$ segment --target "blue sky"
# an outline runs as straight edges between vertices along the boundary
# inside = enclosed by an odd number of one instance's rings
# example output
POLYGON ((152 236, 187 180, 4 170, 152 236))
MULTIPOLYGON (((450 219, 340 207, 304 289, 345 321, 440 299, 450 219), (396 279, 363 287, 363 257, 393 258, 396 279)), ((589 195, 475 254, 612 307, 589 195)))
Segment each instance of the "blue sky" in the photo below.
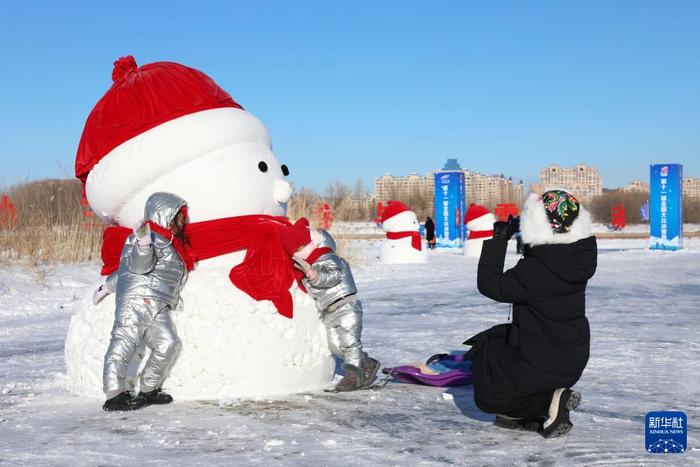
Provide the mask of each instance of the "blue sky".
POLYGON ((606 188, 623 185, 635 178, 647 179, 650 162, 682 162, 685 174, 700 177, 700 2, 688 1, 588 1, 296 2, 252 1, 248 2, 117 2, 16 2, 4 5, 0 22, 0 158, 0 185, 47 177, 72 177, 75 151, 87 115, 111 83, 112 62, 121 55, 133 54, 139 64, 165 60, 180 62, 204 71, 269 127, 276 155, 290 167, 292 183, 320 190, 334 179, 352 183, 360 179, 370 188, 378 175, 430 171, 440 167, 447 157, 457 157, 463 167, 486 173, 500 173, 535 182, 540 168, 551 163, 571 165, 581 162, 599 167, 606 188))

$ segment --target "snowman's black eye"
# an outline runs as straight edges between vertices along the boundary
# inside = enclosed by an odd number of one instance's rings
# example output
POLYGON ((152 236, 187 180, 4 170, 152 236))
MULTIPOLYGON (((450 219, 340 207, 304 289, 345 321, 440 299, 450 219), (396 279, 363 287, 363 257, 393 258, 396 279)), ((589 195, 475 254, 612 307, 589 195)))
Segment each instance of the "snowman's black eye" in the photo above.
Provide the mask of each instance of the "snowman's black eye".
POLYGON ((267 172, 268 168, 267 164, 263 161, 261 161, 258 163, 258 167, 260 171, 264 173, 267 172))
POLYGON ((285 163, 282 166, 281 164, 281 169, 284 176, 288 176, 289 174, 289 170, 285 163))

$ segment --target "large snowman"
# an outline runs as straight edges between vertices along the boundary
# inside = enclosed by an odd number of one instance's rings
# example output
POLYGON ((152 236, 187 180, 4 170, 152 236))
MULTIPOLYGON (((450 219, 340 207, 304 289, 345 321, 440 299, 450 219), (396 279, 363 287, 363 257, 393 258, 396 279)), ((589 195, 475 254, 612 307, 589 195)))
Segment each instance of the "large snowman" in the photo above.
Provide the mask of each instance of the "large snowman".
POLYGON ((472 203, 469 207, 465 215, 465 221, 468 231, 468 236, 465 242, 464 252, 464 256, 480 258, 483 242, 493 237, 493 225, 495 221, 495 216, 486 207, 472 203))
POLYGON ((400 201, 390 201, 382 213, 382 226, 386 233, 387 239, 382 246, 380 254, 380 259, 383 263, 394 264, 421 263, 427 262, 427 253, 419 232, 419 225, 416 214, 400 201))
MULTIPOLYGON (((289 171, 271 151, 270 137, 263 123, 246 111, 209 77, 194 69, 176 63, 160 62, 137 67, 133 57, 124 57, 115 62, 113 84, 89 115, 81 138, 76 161, 76 174, 85 184, 86 195, 92 209, 106 223, 130 228, 143 217, 144 203, 150 194, 160 191, 172 192, 187 200, 191 224, 205 230, 221 219, 231 219, 238 228, 223 233, 233 241, 257 246, 255 259, 266 262, 258 272, 263 275, 290 267, 289 259, 269 254, 264 242, 274 241, 274 218, 285 214, 292 187, 285 179, 289 171)), ((277 395, 322 388, 332 379, 335 364, 328 349, 325 331, 312 300, 291 281, 286 281, 278 298, 265 296, 265 287, 257 287, 262 297, 234 286, 229 275, 234 267, 249 260, 245 253, 253 247, 202 259, 190 276, 182 294, 184 307, 172 313, 182 347, 164 387, 177 399, 220 399, 277 395)), ((87 294, 76 308, 69 327, 65 348, 68 387, 76 395, 102 398, 102 366, 114 317, 115 301, 112 294, 95 307, 87 294)), ((248 282, 253 290, 260 275, 239 276, 239 283, 248 282)), ((132 362, 130 384, 137 386, 138 361, 132 362)), ((218 245, 206 245, 210 251, 217 252, 218 245)), ((143 351, 137 357, 146 358, 143 351)))

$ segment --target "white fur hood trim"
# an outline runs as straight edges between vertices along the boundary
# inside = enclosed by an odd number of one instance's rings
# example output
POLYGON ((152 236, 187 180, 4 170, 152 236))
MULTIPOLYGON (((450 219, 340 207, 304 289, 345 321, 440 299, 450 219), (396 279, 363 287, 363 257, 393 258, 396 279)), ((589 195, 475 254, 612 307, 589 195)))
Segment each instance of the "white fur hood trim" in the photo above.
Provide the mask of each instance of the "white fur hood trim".
POLYGON ((533 246, 548 244, 569 244, 591 236, 592 224, 590 213, 581 205, 578 216, 573 223, 570 230, 566 233, 556 234, 552 231, 546 214, 544 205, 539 195, 533 193, 529 195, 521 213, 520 224, 521 236, 523 243, 533 246))

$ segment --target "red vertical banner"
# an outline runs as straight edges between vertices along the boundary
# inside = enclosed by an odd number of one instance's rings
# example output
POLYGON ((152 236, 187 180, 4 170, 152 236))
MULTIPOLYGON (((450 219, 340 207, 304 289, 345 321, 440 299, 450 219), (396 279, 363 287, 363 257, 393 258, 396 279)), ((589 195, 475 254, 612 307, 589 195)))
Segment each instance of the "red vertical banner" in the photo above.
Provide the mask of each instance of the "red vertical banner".
POLYGON ((0 201, 0 225, 5 226, 13 226, 16 222, 16 217, 15 208, 14 204, 10 201, 8 195, 3 195, 0 201))
POLYGON ((379 226, 382 222, 382 217, 385 207, 383 203, 378 201, 376 211, 376 217, 373 221, 379 226))
POLYGON ((89 205, 89 203, 85 196, 85 193, 83 192, 80 203, 82 211, 83 220, 82 227, 86 229, 92 228, 97 226, 97 224, 93 222, 95 216, 89 205))
POLYGON ((83 196, 81 199, 80 204, 83 212, 83 216, 89 218, 89 217, 93 217, 94 213, 90 210, 89 204, 86 198, 83 196))
POLYGON ((511 214, 514 217, 518 217, 519 211, 516 205, 511 203, 501 203, 496 206, 494 213, 499 221, 506 221, 511 214))
POLYGON ((314 223, 322 228, 326 230, 330 229, 333 221, 333 218, 330 205, 327 203, 323 203, 316 206, 313 212, 314 223))
POLYGON ((623 204, 614 204, 611 209, 611 223, 614 230, 622 230, 626 225, 626 212, 625 208, 623 204))

